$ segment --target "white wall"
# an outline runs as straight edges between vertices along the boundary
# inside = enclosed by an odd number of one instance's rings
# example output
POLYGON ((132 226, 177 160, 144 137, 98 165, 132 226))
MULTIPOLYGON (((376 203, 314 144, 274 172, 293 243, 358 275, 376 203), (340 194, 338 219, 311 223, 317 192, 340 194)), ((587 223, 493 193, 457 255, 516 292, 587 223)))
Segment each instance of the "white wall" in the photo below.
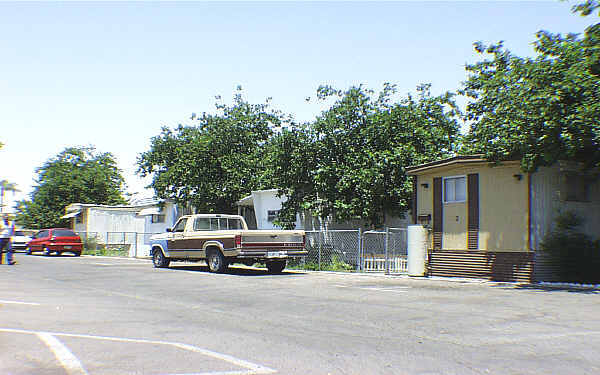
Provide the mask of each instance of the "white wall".
POLYGON ((166 202, 161 210, 161 214, 165 215, 165 221, 162 223, 152 223, 152 216, 148 215, 144 216, 145 222, 143 233, 160 233, 165 232, 166 228, 173 227, 176 221, 181 215, 179 215, 177 208, 174 204, 170 202, 166 202))
POLYGON ((144 217, 137 216, 137 210, 115 210, 91 207, 89 208, 88 217, 89 222, 87 230, 91 232, 143 232, 145 219, 144 217))
MULTIPOLYGON (((262 191, 252 192, 252 196, 256 218, 257 228, 260 229, 282 229, 273 225, 273 222, 268 221, 268 210, 281 210, 282 204, 288 199, 285 196, 277 197, 277 190, 266 190, 262 191)), ((297 214, 295 225, 296 223, 296 229, 303 229, 303 226, 299 217, 297 214)))

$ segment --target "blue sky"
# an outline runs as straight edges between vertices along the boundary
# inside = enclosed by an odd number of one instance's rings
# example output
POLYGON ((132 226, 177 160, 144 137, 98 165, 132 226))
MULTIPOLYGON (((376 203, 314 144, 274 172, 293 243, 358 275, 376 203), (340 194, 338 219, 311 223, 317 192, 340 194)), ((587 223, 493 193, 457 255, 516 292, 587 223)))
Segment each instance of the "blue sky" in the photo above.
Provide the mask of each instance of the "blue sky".
POLYGON ((248 101, 259 103, 272 96, 275 108, 294 115, 297 121, 311 121, 325 106, 316 102, 306 102, 321 84, 329 84, 341 89, 360 84, 379 91, 385 81, 397 84, 401 95, 411 91, 420 83, 431 83, 433 94, 457 90, 466 77, 464 65, 481 59, 472 51, 474 41, 495 42, 502 40, 511 51, 522 56, 534 54, 531 45, 537 31, 543 29, 555 32, 581 32, 598 18, 573 15, 569 10, 573 2, 545 1, 447 2, 200 2, 0 3, 0 142, 6 144, 0 152, 0 178, 15 182, 22 192, 16 195, 8 194, 9 201, 25 198, 31 190, 36 168, 68 146, 94 145, 98 151, 114 153, 131 192, 142 191, 146 183, 134 175, 136 156, 149 148, 150 138, 159 134, 161 127, 186 123, 191 113, 211 112, 214 108, 216 94, 229 101, 240 84, 248 101))

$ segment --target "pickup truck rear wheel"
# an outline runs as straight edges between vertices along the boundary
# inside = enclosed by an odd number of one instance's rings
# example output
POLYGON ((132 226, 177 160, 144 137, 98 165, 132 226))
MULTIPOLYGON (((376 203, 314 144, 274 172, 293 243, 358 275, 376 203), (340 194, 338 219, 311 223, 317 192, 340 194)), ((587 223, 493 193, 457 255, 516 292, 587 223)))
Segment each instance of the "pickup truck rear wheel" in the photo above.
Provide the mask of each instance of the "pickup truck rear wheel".
POLYGON ((266 266, 269 272, 272 273, 276 274, 277 273, 281 273, 286 266, 286 260, 278 260, 276 261, 270 261, 266 263, 266 266))
POLYGON ((221 273, 226 270, 228 266, 228 262, 219 249, 209 249, 207 256, 207 261, 208 267, 210 272, 217 273, 221 273))
POLYGON ((170 262, 170 260, 164 256, 163 252, 159 249, 154 249, 153 254, 153 264, 155 268, 165 268, 169 266, 170 262))

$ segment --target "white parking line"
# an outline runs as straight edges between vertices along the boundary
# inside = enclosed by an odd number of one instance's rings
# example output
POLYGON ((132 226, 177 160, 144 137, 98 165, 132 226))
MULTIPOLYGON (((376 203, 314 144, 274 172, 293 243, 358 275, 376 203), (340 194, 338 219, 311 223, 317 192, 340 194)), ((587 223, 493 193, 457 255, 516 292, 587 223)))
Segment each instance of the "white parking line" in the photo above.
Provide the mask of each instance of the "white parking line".
POLYGON ((73 375, 88 375, 87 371, 83 367, 81 363, 66 346, 63 345, 56 337, 51 334, 47 333, 35 333, 51 350, 62 365, 68 374, 73 375))
POLYGON ((405 293, 408 291, 406 290, 399 290, 395 288, 391 288, 373 287, 358 287, 358 289, 365 290, 373 291, 390 292, 401 293, 405 293))
POLYGON ((334 284, 333 286, 340 288, 357 289, 361 290, 376 291, 386 292, 405 293, 409 291, 406 289, 411 289, 411 287, 398 286, 390 287, 365 287, 350 285, 346 285, 334 284))
POLYGON ((41 304, 37 303, 27 302, 14 301, 0 300, 0 304, 14 304, 27 305, 38 306, 41 304))
POLYGON ((87 374, 75 356, 55 338, 58 337, 69 337, 121 342, 140 343, 144 344, 165 345, 170 346, 189 351, 193 351, 212 358, 224 361, 237 366, 245 368, 245 370, 237 371, 215 372, 208 372, 184 374, 172 374, 175 375, 262 375, 273 374, 277 372, 276 370, 247 361, 228 355, 215 352, 191 345, 181 343, 155 340, 137 339, 79 334, 59 333, 33 331, 17 329, 0 328, 0 332, 19 333, 37 335, 50 347, 69 374, 87 374))

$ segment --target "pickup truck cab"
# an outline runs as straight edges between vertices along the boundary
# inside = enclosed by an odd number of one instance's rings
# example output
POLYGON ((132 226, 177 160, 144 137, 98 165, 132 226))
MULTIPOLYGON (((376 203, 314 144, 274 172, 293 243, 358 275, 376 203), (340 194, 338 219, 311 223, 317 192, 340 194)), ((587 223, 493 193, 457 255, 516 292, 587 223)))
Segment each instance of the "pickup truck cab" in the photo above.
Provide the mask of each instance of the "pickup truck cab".
POLYGON ((173 228, 168 228, 166 233, 158 234, 151 237, 151 251, 154 267, 161 268, 168 267, 171 261, 206 261, 211 272, 221 273, 232 263, 241 263, 249 265, 260 262, 265 263, 269 271, 273 273, 279 273, 284 269, 289 258, 305 256, 307 252, 305 248, 305 232, 301 230, 248 230, 247 225, 243 217, 236 215, 214 214, 196 214, 181 217, 173 228))

